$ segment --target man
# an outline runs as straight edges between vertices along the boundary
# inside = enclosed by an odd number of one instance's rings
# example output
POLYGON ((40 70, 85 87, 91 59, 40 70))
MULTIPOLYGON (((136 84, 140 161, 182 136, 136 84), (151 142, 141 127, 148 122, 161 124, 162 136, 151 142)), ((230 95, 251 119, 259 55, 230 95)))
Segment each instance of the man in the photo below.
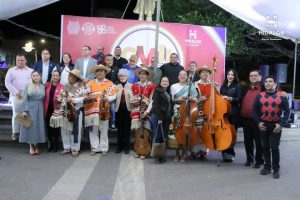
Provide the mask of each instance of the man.
POLYGON ((15 119, 17 115, 17 114, 21 112, 21 108, 22 96, 23 91, 31 78, 31 74, 33 70, 26 65, 26 59, 24 55, 20 54, 16 56, 16 66, 9 69, 5 77, 5 85, 8 90, 10 93, 10 101, 12 105, 13 116, 12 117, 12 140, 18 140, 18 136, 20 131, 20 125, 16 123, 15 119))
MULTIPOLYGON (((160 68, 157 67, 157 72, 150 81, 156 84, 157 85, 161 84, 160 83, 160 80, 162 76, 162 72, 161 72, 160 68)), ((155 59, 154 55, 151 59, 151 65, 149 66, 149 70, 153 72, 154 75, 154 63, 155 59)))
POLYGON ((114 65, 117 66, 120 70, 123 66, 124 65, 128 63, 127 59, 126 59, 122 57, 121 58, 122 51, 120 46, 116 46, 118 47, 115 47, 114 54, 114 59, 113 57, 114 65))
POLYGON ((265 161, 264 166, 260 173, 262 175, 266 175, 271 173, 271 167, 273 170, 273 178, 280 178, 279 167, 280 169, 279 162, 280 158, 279 147, 281 134, 283 126, 287 124, 290 113, 288 101, 285 97, 282 96, 280 91, 276 91, 276 87, 277 85, 274 77, 270 76, 266 76, 264 84, 266 90, 262 92, 256 97, 253 108, 253 116, 254 120, 259 127, 260 133, 263 149, 263 153, 265 161), (272 165, 271 162, 271 153, 272 155, 272 165))
MULTIPOLYGON (((131 124, 131 129, 135 131, 141 127, 141 119, 144 120, 144 127, 149 130, 150 130, 150 121, 149 114, 151 109, 151 105, 150 102, 156 85, 148 80, 149 78, 150 80, 153 75, 153 74, 148 68, 144 67, 143 67, 136 70, 135 73, 140 79, 140 81, 132 85, 132 92, 130 98, 130 104, 132 109, 131 114, 132 121, 131 124)), ((137 153, 136 157, 140 157, 140 159, 144 160, 146 155, 142 155, 137 153)))
POLYGON ((250 85, 243 95, 242 99, 241 108, 241 112, 240 114, 242 119, 242 123, 244 134, 244 141, 247 159, 243 166, 249 166, 253 165, 254 168, 259 168, 263 163, 262 152, 262 148, 259 129, 255 122, 253 118, 253 105, 255 100, 257 96, 261 91, 262 87, 260 83, 261 75, 259 70, 252 70, 249 75, 250 85), (254 141, 255 143, 255 149, 256 147, 255 158, 254 156, 254 141), (254 158, 256 163, 254 165, 254 158))
POLYGON ((74 69, 79 69, 84 82, 88 82, 87 81, 95 78, 95 76, 91 71, 92 67, 96 66, 98 61, 93 58, 91 58, 91 47, 86 45, 84 45, 82 49, 83 57, 76 60, 76 63, 74 69))
POLYGON ((197 73, 195 73, 197 67, 197 63, 194 61, 190 61, 188 69, 188 74, 189 78, 191 75, 193 78, 193 82, 195 82, 199 80, 200 80, 199 74, 197 73))
POLYGON ((99 44, 96 48, 96 54, 91 57, 97 60, 97 64, 103 64, 103 65, 105 64, 105 60, 104 47, 100 45, 99 44))
POLYGON ((85 93, 84 88, 80 74, 80 70, 74 69, 72 71, 68 71, 69 75, 68 76, 68 83, 63 88, 57 98, 57 101, 61 103, 58 108, 55 109, 50 119, 50 126, 54 128, 61 127, 61 136, 64 150, 59 154, 63 155, 71 152, 73 157, 79 156, 81 141, 82 117, 82 103, 85 93))
POLYGON ((135 70, 139 69, 141 67, 137 66, 138 57, 135 55, 131 55, 131 57, 129 59, 129 63, 124 65, 123 64, 123 68, 128 70, 128 83, 132 83, 133 84, 138 82, 139 81, 139 77, 136 75, 135 70))
MULTIPOLYGON (((106 74, 105 78, 111 81, 116 85, 119 80, 118 81, 118 76, 119 68, 113 65, 113 56, 111 54, 107 54, 105 57, 105 66, 111 69, 111 71, 110 72, 106 74)), ((112 101, 110 104, 110 113, 111 119, 110 117, 109 125, 112 131, 116 131, 115 122, 116 121, 115 114, 115 101, 112 101)))
POLYGON ((42 78, 42 83, 44 84, 49 81, 51 80, 52 72, 54 68, 57 65, 52 61, 50 61, 51 54, 50 53, 48 49, 43 49, 42 52, 41 56, 42 60, 37 61, 33 66, 34 71, 37 71, 41 74, 42 78))
MULTIPOLYGON (((196 70, 194 68, 195 72, 194 73, 199 75, 200 79, 194 83, 196 88, 198 92, 199 99, 198 108, 198 118, 196 122, 197 127, 201 130, 204 123, 203 106, 203 102, 210 96, 211 90, 211 82, 209 79, 211 72, 211 70, 206 66, 202 66, 202 67, 196 70)), ((198 144, 192 148, 191 157, 195 158, 199 155, 200 155, 200 159, 204 159, 207 157, 208 153, 208 149, 205 147, 203 145, 200 141, 199 144, 198 144)), ((193 76, 190 72, 189 76, 194 77, 196 76, 193 76)))
POLYGON ((108 67, 104 66, 100 64, 92 68, 92 72, 96 75, 96 79, 88 81, 86 92, 89 96, 85 98, 85 104, 84 109, 85 113, 85 125, 89 130, 89 134, 91 149, 90 155, 93 156, 100 151, 102 155, 106 155, 109 149, 108 134, 109 111, 110 103, 116 99, 117 87, 113 83, 113 82, 105 78, 105 75, 109 73, 112 70, 108 67), (99 137, 99 130, 100 132, 100 140, 99 137), (95 101, 90 101, 94 99, 95 101))
POLYGON ((162 72, 162 76, 166 76, 168 77, 170 81, 170 85, 172 85, 179 82, 178 77, 180 71, 185 69, 178 63, 178 57, 176 53, 172 53, 170 56, 170 62, 161 66, 160 69, 162 72))

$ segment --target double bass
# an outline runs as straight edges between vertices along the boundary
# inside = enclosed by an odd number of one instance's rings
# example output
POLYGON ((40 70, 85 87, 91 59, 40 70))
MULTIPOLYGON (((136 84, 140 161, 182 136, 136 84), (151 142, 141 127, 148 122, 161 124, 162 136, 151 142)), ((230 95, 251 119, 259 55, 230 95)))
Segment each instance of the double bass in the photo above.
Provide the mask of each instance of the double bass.
POLYGON ((150 154, 151 150, 151 145, 149 141, 150 135, 150 131, 144 127, 144 119, 141 118, 143 112, 142 107, 143 97, 144 96, 140 95, 140 104, 139 102, 140 108, 140 117, 141 127, 135 131, 135 137, 134 150, 138 155, 142 155, 145 156, 150 154))
POLYGON ((231 111, 231 107, 230 103, 223 98, 215 89, 215 74, 217 63, 216 58, 213 58, 213 67, 211 77, 211 89, 210 96, 204 103, 204 115, 207 121, 202 128, 201 139, 203 143, 208 149, 213 150, 217 150, 219 151, 224 150, 231 146, 235 141, 236 135, 234 127, 230 124, 228 119, 228 115, 231 111))
POLYGON ((176 139, 177 143, 182 145, 186 148, 190 148, 194 146, 199 143, 200 135, 200 131, 198 127, 197 127, 195 123, 197 119, 198 115, 198 106, 197 102, 191 101, 189 98, 191 95, 191 89, 193 77, 191 76, 190 75, 189 83, 188 98, 182 103, 181 104, 179 108, 180 117, 179 118, 177 124, 175 124, 176 135, 176 139))

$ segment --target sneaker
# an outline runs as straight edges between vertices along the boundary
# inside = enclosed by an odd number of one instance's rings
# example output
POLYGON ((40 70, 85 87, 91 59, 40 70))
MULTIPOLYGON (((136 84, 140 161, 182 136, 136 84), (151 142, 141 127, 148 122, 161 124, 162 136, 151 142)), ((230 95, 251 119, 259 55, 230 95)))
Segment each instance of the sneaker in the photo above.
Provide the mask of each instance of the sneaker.
POLYGON ((18 135, 20 134, 16 133, 12 133, 12 139, 13 141, 17 141, 19 137, 18 135))
POLYGON ((266 168, 263 168, 260 172, 261 175, 266 175, 271 173, 271 170, 266 168))
POLYGON ((273 178, 278 179, 279 179, 280 175, 279 171, 274 171, 273 174, 273 178))

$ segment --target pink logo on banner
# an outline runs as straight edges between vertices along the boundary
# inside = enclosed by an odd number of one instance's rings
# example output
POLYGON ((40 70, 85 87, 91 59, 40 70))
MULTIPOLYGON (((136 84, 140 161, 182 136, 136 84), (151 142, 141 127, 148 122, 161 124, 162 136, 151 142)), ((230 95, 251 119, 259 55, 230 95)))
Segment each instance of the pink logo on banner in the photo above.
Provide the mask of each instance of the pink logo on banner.
MULTIPOLYGON (((88 45, 92 47, 92 53, 96 53, 96 45, 104 46, 106 53, 113 53, 116 46, 122 47, 122 57, 128 58, 133 54, 138 55, 138 64, 149 65, 154 54, 155 50, 155 22, 150 22, 134 20, 123 20, 106 18, 67 16, 62 16, 62 25, 63 29, 61 34, 62 42, 62 52, 69 52, 74 60, 82 56, 81 51, 83 45, 88 45), (77 30, 81 26, 80 31, 77 30)), ((196 61, 199 67, 205 65, 212 66, 212 57, 216 56, 219 64, 216 78, 217 82, 222 83, 224 76, 225 52, 226 28, 201 26, 184 24, 164 23, 160 23, 158 49, 159 54, 158 56, 159 66, 165 63, 169 62, 170 53, 177 53, 180 64, 186 67, 190 61, 196 61)))

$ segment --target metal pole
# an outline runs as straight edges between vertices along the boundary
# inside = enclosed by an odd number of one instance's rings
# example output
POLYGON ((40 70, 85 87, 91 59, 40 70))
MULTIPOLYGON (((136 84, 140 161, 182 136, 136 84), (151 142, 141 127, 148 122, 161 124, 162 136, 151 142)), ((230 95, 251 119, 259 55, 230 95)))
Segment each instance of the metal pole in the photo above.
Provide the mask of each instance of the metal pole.
POLYGON ((293 85, 293 100, 295 97, 295 93, 296 79, 296 73, 297 59, 297 51, 298 41, 296 38, 295 43, 295 50, 294 65, 294 70, 293 85))
POLYGON ((156 17, 156 26, 155 43, 155 52, 154 56, 155 54, 154 67, 153 65, 154 69, 154 73, 156 77, 157 74, 157 70, 158 60, 158 48, 159 32, 159 28, 160 16, 161 4, 161 0, 157 0, 157 4, 156 17))

